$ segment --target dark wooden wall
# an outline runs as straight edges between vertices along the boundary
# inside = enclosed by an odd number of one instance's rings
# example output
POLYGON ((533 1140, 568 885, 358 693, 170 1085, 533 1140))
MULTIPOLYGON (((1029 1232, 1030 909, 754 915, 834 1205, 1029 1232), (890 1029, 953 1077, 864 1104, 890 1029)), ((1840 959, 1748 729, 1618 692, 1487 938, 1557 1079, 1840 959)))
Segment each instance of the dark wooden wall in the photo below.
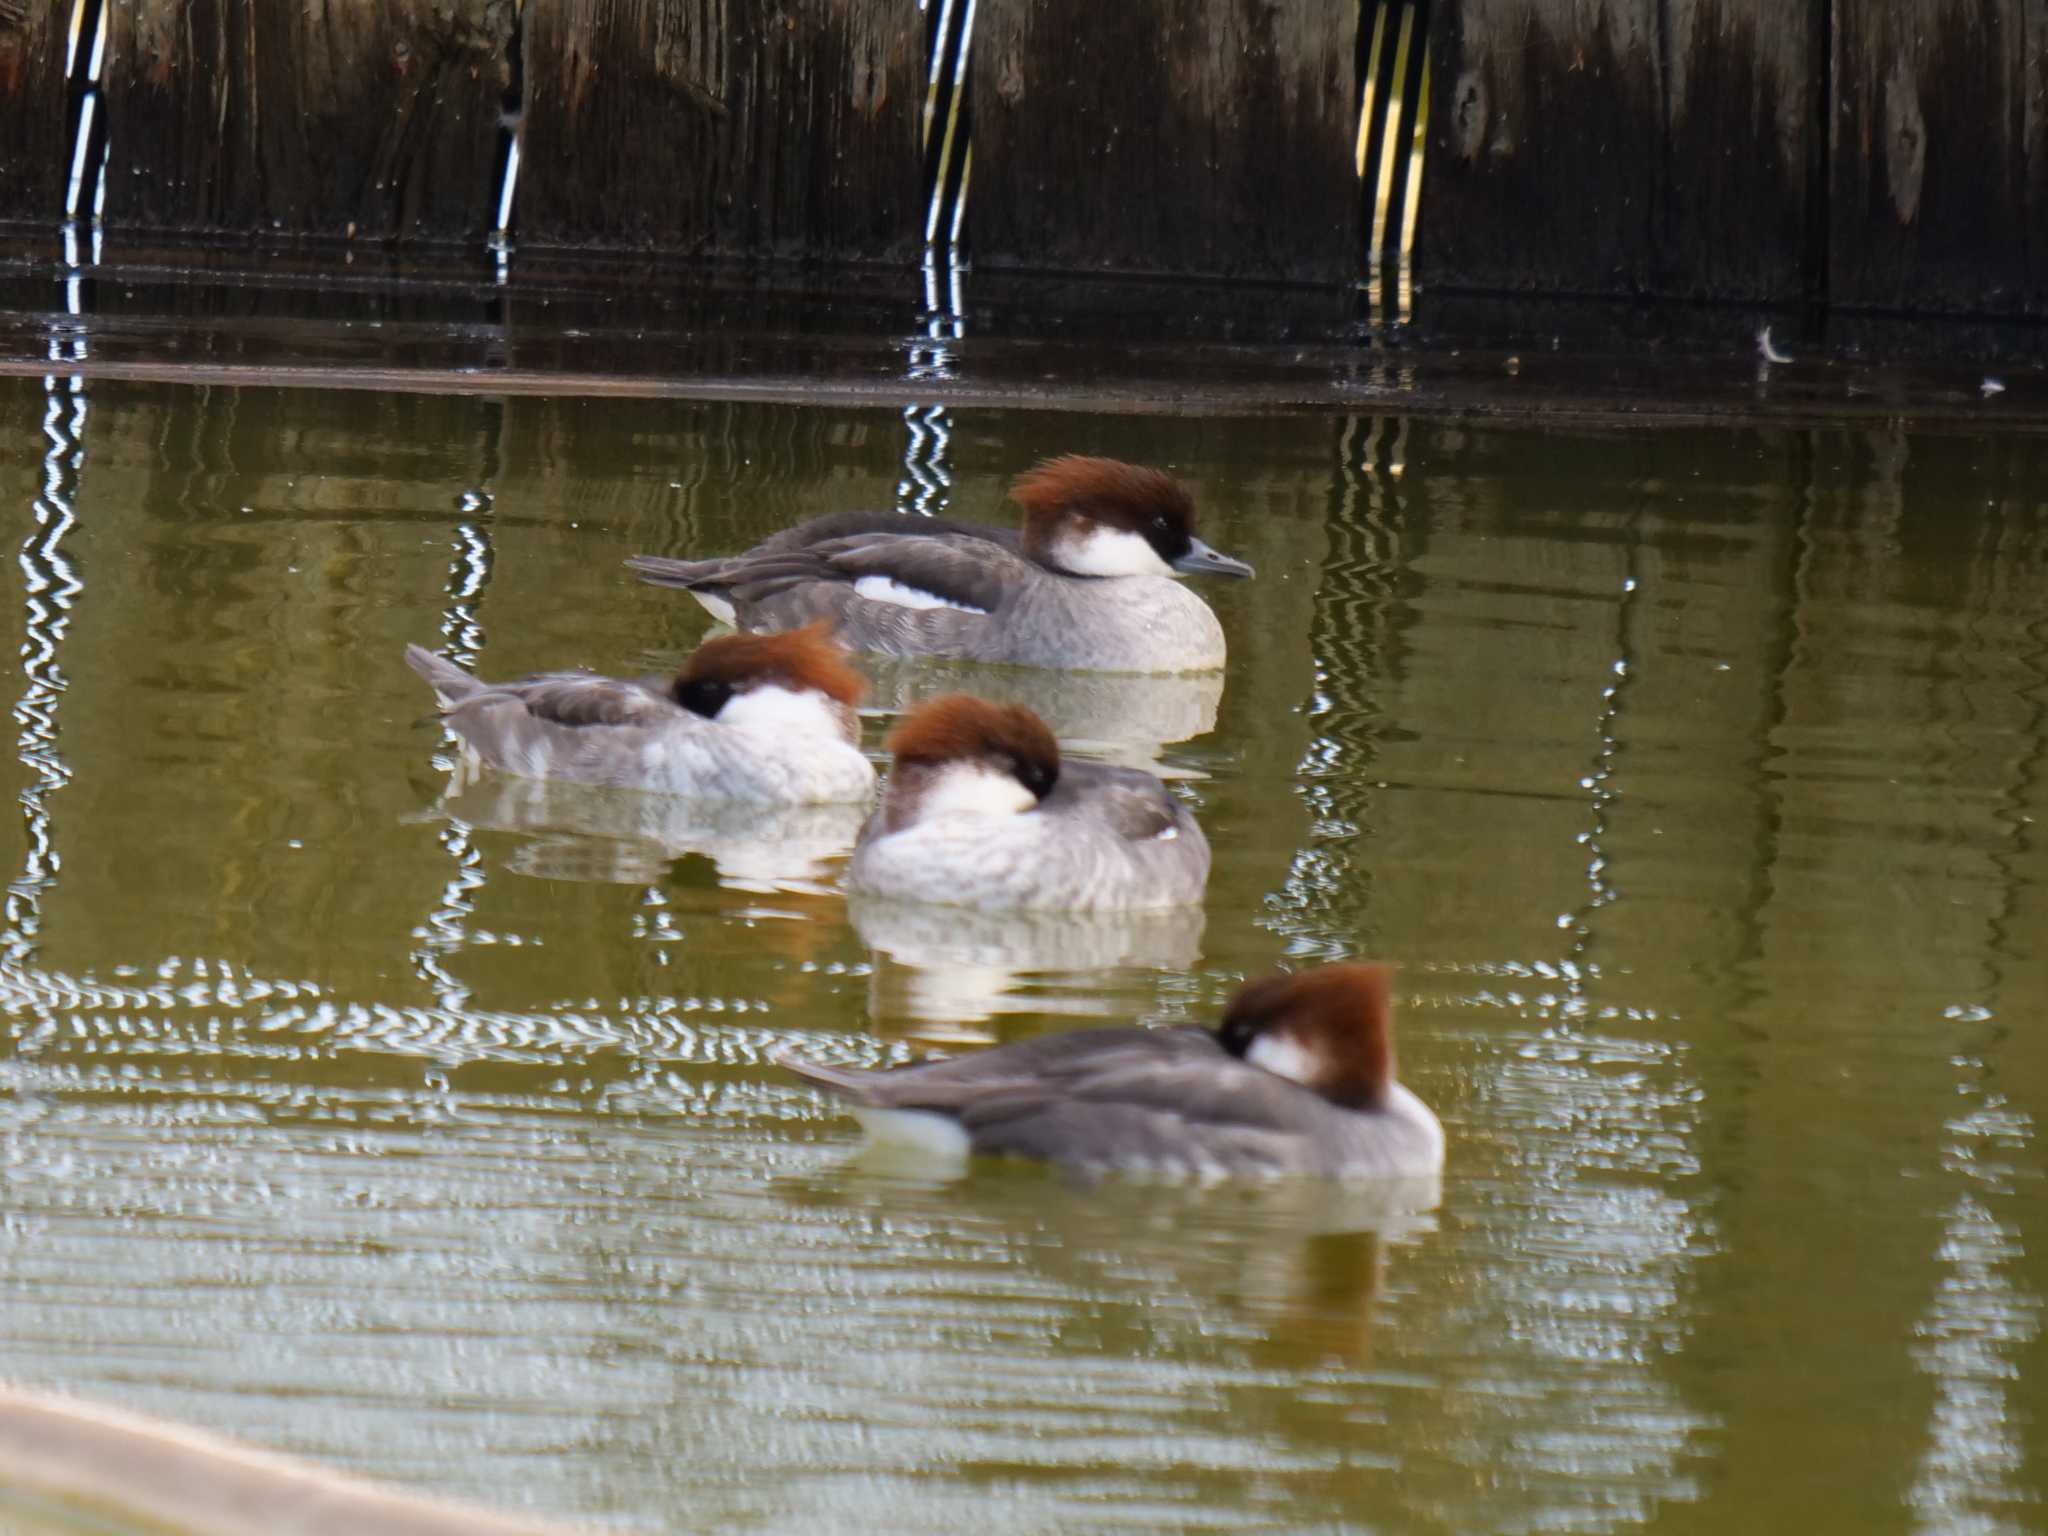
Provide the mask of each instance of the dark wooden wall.
POLYGON ((974 163, 967 213, 968 242, 978 265, 1067 270, 1123 270, 1342 283, 1359 276, 1362 267, 1359 192, 1352 161, 1357 124, 1357 4, 1338 1, 1275 4, 1260 0, 1165 0, 1156 4, 1081 0, 980 0, 973 39, 974 163))
POLYGON ((42 0, 0 0, 0 216, 13 210, 42 209, 47 220, 61 213, 69 170, 69 126, 66 120, 65 52, 67 8, 42 0))
MULTIPOLYGON (((1115 272, 1289 282, 1340 294, 1364 275, 1366 222, 1355 168, 1361 35, 1385 4, 1425 17, 1432 82, 1414 276, 1423 291, 1655 297, 1990 315, 2048 311, 2048 0, 979 0, 968 54, 974 140, 965 234, 976 267, 1059 273, 1115 272)), ((505 136, 516 123, 524 147, 515 228, 520 245, 912 264, 922 235, 928 13, 900 0, 104 0, 110 28, 100 107, 111 144, 104 224, 108 235, 186 233, 475 244, 493 228, 505 136)), ((0 221, 47 223, 61 216, 79 89, 65 80, 62 0, 0 0, 0 221)))
POLYGON ((1812 33, 1806 0, 1464 0, 1439 6, 1431 41, 1436 88, 1417 248, 1419 282, 1484 289, 1762 299, 1797 297, 1804 283, 1811 116, 1812 33))
POLYGON ((546 244, 605 244, 681 251, 826 258, 909 256, 921 239, 919 120, 925 85, 924 25, 913 0, 529 0, 525 42, 527 121, 519 227, 523 240, 546 244))
POLYGON ((2005 315, 2048 313, 2048 4, 2027 0, 1441 0, 1430 34, 1437 80, 1417 263, 1419 281, 1442 288, 1822 303, 1843 308, 2005 315))
POLYGON ((109 229, 347 235, 476 238, 491 225, 496 126, 507 86, 513 0, 395 0, 385 5, 333 0, 109 0, 111 20, 104 87, 111 151, 104 219, 109 229))
POLYGON ((2048 7, 2037 0, 1897 0, 1885 5, 1836 2, 1834 9, 1836 126, 1829 211, 1830 297, 1839 304, 1885 308, 1987 313, 2048 311, 2048 116, 2048 7))

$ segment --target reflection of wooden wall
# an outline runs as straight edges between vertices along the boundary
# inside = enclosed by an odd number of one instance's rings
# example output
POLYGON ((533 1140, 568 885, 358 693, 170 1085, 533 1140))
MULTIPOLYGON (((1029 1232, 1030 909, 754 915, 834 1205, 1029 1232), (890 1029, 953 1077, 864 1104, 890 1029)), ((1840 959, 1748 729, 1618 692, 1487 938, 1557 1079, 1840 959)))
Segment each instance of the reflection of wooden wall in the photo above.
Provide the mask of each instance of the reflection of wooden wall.
MULTIPOLYGON (((0 455, 0 507, 14 509, 16 547, 29 536, 34 506, 42 492, 48 468, 44 460, 28 453, 0 455)), ((43 444, 45 451, 62 453, 62 447, 50 444, 41 429, 48 396, 42 391, 17 380, 0 387, 0 421, 14 442, 43 444)), ((6 616, 0 637, 9 657, 24 657, 30 619, 18 579, 9 591, 6 616)), ((0 867, 8 880, 22 869, 27 850, 21 815, 14 811, 0 818, 0 867)), ((18 797, 37 777, 16 750, 0 751, 0 793, 9 807, 18 807, 18 797)), ((30 685, 19 662, 9 669, 5 700, 12 709, 30 685)), ((18 740, 22 725, 11 717, 7 722, 9 745, 18 740)), ((64 416, 69 417, 68 394, 64 416)))
POLYGON ((1378 892, 1369 917, 1390 951, 1409 959, 1558 961, 1571 945, 1555 920, 1587 901, 1586 853, 1576 840, 1589 824, 1589 799, 1578 782, 1594 765, 1601 698, 1616 657, 1616 614, 1627 562, 1621 534, 1628 512, 1600 494, 1626 473, 1627 446, 1617 443, 1614 463, 1578 459, 1571 472, 1592 475, 1595 489, 1568 490, 1553 445, 1538 439, 1480 437, 1440 424, 1389 422, 1358 456, 1366 481, 1351 516, 1391 566, 1358 572, 1385 594, 1364 610, 1382 614, 1386 630, 1375 646, 1379 675, 1349 682, 1369 689, 1381 723, 1368 774, 1390 788, 1370 793, 1351 817, 1365 822, 1352 860, 1371 869, 1378 892), (1512 766, 1495 761, 1502 742, 1515 743, 1512 766))
POLYGON ((391 910, 388 882, 335 880, 336 848, 375 848, 379 861, 433 860, 430 838, 390 834, 414 797, 405 781, 362 772, 363 753, 389 733, 388 720, 427 713, 426 699, 399 692, 390 664, 408 640, 434 640, 450 506, 418 489, 473 476, 487 401, 343 394, 294 394, 291 413, 241 408, 249 396, 230 390, 137 391, 103 384, 94 388, 83 475, 90 501, 65 546, 85 582, 64 649, 63 752, 75 776, 50 805, 59 829, 90 827, 90 835, 66 840, 64 874, 51 897, 49 964, 79 968, 164 956, 269 956, 280 969, 379 964, 404 951, 415 914, 391 910), (295 837, 322 853, 295 860, 286 843, 295 837))
MULTIPOLYGON (((1687 1341, 1668 1378, 1688 1408, 1728 1425, 1687 1527, 1723 1530, 1760 1506, 1891 1523, 1925 1456, 1936 1385, 1916 1344, 1954 1258, 1943 1246, 1958 1200, 1991 1201, 2017 1250, 2000 1275, 2021 1288, 2043 1276, 2030 1192, 1995 1200, 1997 1181, 1958 1170, 1954 1123, 1999 1094, 2037 1126, 2043 1116, 2044 871, 2028 818, 2046 819, 2048 739, 2041 447, 2032 442, 1774 431, 1746 436, 1732 459, 1724 435, 1666 434, 1574 441, 1415 423, 1395 477, 1389 430, 1358 461, 1372 471, 1339 527, 1314 630, 1332 724, 1319 730, 1303 779, 1356 834, 1329 838, 1302 926, 1402 960, 1457 967, 1560 959, 1584 928, 1589 1004, 1634 1012, 1570 1022, 1553 1007, 1466 1014, 1491 1043, 1470 1051, 1468 1091, 1529 1096, 1505 1116, 1531 1136, 1508 1153, 1517 1183, 1548 1172, 1593 1199, 1606 1170, 1693 1163, 1667 1232, 1634 1228, 1609 1284, 1656 1270, 1686 1287, 1687 1341), (1615 899, 1590 909, 1589 863, 1598 855, 1615 899), (1897 1406, 1881 1420, 1842 1411, 1843 1394, 1897 1406), (1994 506, 1962 504, 1953 487, 1990 478, 1994 506), (1949 1003, 1986 1004, 1995 1020, 1944 1019, 1949 1003), (1517 1076, 1509 1064, 1524 1050, 1552 1071, 1517 1076), (1606 769, 1604 807, 1580 779, 1606 769)), ((1565 994, 1554 979, 1471 973, 1415 977, 1420 993, 1565 994)), ((1992 1161, 2031 1155, 2025 1137, 1979 1148, 1992 1161)), ((2023 1368, 2007 1400, 2015 1414, 2038 1397, 2023 1368)), ((1465 1147, 1461 1165, 1483 1177, 1490 1148, 1465 1147)))

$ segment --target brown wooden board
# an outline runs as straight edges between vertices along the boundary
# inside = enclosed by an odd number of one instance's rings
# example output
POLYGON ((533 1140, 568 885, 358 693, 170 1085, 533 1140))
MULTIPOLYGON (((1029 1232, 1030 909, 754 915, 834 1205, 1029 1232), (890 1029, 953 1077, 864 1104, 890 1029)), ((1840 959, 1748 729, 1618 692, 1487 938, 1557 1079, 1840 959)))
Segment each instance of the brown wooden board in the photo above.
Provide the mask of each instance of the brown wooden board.
POLYGON ((624 246, 679 252, 843 258, 905 256, 920 239, 918 124, 925 78, 922 18, 912 0, 527 0, 524 49, 527 111, 518 222, 522 243, 624 246))
POLYGON ((2048 89, 2048 4, 2031 0, 1898 0, 1882 6, 1837 5, 1834 23, 1834 122, 1830 232, 1830 296, 1836 303, 1927 312, 2014 313, 2048 307, 2048 276, 2041 243, 2048 234, 2048 145, 2044 145, 2043 91, 2048 89))
POLYGON ((1821 190, 1816 140, 1823 111, 1813 17, 1816 6, 1844 0, 1667 0, 1662 130, 1651 277, 1656 292, 1675 297, 1785 302, 1799 298, 1821 274, 1809 270, 1809 182, 1817 201, 1821 190))
POLYGON ((476 238, 494 223, 496 157, 515 15, 512 0, 135 0, 112 5, 105 89, 110 149, 105 217, 109 229, 222 231, 386 237, 476 238))
POLYGON ((1810 133, 1816 104, 1810 70, 1813 0, 1438 0, 1431 22, 1433 92, 1416 249, 1416 280, 1426 287, 1780 301, 1799 298, 1804 288, 1810 133))
POLYGON ((1360 197, 1355 170, 1357 4, 1339 0, 1277 5, 1255 0, 1166 0, 1157 6, 1081 0, 980 0, 971 47, 974 137, 966 226, 976 266, 1174 273, 1329 283, 1356 280, 1364 268, 1360 197))
POLYGON ((61 218, 69 170, 70 127, 66 120, 65 62, 67 6, 36 0, 32 3, 0 1, 0 220, 54 223, 61 218))

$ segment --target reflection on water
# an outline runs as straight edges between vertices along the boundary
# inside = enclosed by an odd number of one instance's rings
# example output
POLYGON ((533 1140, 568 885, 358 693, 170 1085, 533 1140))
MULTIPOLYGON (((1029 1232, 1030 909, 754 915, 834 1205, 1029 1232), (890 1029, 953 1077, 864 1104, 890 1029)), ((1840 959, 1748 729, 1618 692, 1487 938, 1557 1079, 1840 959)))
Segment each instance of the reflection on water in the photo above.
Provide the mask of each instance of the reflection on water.
POLYGON ((42 485, 31 504, 33 527, 21 544, 17 560, 24 582, 24 639, 19 651, 23 688, 12 714, 21 729, 17 741, 18 758, 31 777, 20 793, 27 849, 22 868, 7 890, 5 954, 16 963, 32 951, 41 922, 41 896, 61 864, 53 843, 50 799, 70 778, 58 745, 57 708, 65 685, 57 654, 71 623, 71 607, 83 587, 62 546, 75 521, 89 400, 81 379, 51 376, 44 381, 42 485))
POLYGON ((737 891, 827 893, 833 866, 850 853, 868 810, 860 805, 757 806, 522 778, 485 771, 464 784, 465 771, 458 765, 456 778, 439 811, 462 826, 527 834, 506 860, 506 867, 524 875, 553 880, 591 880, 640 885, 659 884, 673 861, 694 854, 710 859, 721 883, 737 891))
POLYGON ((1198 961, 1206 913, 1200 907, 1082 914, 1050 912, 986 912, 883 900, 857 894, 848 901, 853 931, 877 954, 868 1010, 877 1028, 898 1020, 913 1021, 924 1039, 990 1040, 994 1037, 971 1027, 999 1013, 1099 1015, 1122 979, 1114 973, 1132 968, 1184 973, 1198 961))
MULTIPOLYGON (((2048 740, 2042 443, 1863 430, 1568 436, 1376 419, 1208 422, 996 413, 141 389, 58 377, 0 386, 0 489, 21 553, 7 949, 0 959, 2 1374, 97 1394, 433 1489, 645 1529, 1228 1529, 2025 1528, 2041 1507, 2048 1188, 2038 1173, 2048 975, 2039 844, 2048 740), (625 553, 732 549, 816 511, 891 504, 1001 521, 1008 478, 1054 449, 1161 462, 1193 482, 1216 541, 1259 565, 1257 582, 1206 586, 1232 647, 1224 679, 1069 680, 978 668, 973 683, 1039 707, 1073 746, 1181 776, 1217 854, 1206 911, 1180 924, 1022 924, 846 904, 833 869, 851 829, 707 825, 678 803, 489 779, 454 790, 401 648, 432 635, 501 672, 662 666, 703 632, 695 608, 625 578, 625 553), (1245 973, 1352 953, 1399 961, 1401 1071, 1451 1131, 1440 1204, 1398 1215, 1317 1210, 1318 1191, 1087 1186, 1007 1167, 935 1183, 864 1166, 850 1119, 772 1067, 778 1047, 866 1066, 1092 1018, 1209 1022, 1245 973)), ((960 669, 878 668, 884 712, 960 669)))
POLYGON ((1170 778, 1189 774, 1165 759, 1165 748, 1215 731, 1226 674, 1135 675, 1057 671, 1020 667, 918 662, 862 657, 862 664, 873 682, 866 705, 891 714, 900 714, 920 699, 942 690, 968 691, 1003 703, 1027 706, 1047 722, 1066 749, 1091 758, 1146 769, 1170 778))

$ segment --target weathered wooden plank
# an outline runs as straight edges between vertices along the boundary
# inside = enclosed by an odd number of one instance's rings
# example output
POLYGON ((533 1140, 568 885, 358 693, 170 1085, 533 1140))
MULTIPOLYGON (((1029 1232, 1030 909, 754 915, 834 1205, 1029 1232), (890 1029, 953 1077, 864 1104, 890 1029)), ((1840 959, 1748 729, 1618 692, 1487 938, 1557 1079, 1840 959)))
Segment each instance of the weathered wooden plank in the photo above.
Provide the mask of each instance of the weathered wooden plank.
POLYGON ((526 243, 655 247, 688 253, 873 258, 908 254, 920 237, 918 124, 924 79, 922 21, 911 0, 787 0, 772 6, 745 0, 528 0, 524 49, 527 113, 518 228, 526 243))
POLYGON ((68 174, 69 127, 66 121, 65 49, 68 8, 42 0, 0 0, 0 220, 49 222, 61 218, 68 174))
POLYGON ((110 227, 393 237, 475 238, 488 231, 495 213, 494 165, 515 18, 512 0, 299 0, 135 0, 112 6, 105 90, 113 133, 104 219, 110 227))
POLYGON ((981 0, 972 41, 975 135, 967 217, 968 241, 978 266, 1163 272, 1320 282, 1355 280, 1363 266, 1360 203, 1355 171, 1357 7, 1353 4, 1278 5, 1262 0, 1176 0, 1153 7, 1085 0, 981 0))
POLYGON ((1434 89, 1415 260, 1419 285, 1590 293, 1636 293, 1648 290, 1652 266, 1650 235, 1657 132, 1655 0, 1565 0, 1460 0, 1438 8, 1430 24, 1434 89))
MULTIPOLYGON (((1830 297, 1838 303, 1929 311, 2016 312, 2029 306, 2029 245, 2048 233, 2048 165, 2043 162, 2040 92, 2048 83, 2048 68, 2038 58, 2048 27, 2048 5, 2029 0, 1898 0, 1883 6, 1837 6, 1835 18, 1834 115, 1830 232, 1830 297)), ((2048 286, 2034 280, 2036 303, 2048 286)))
POLYGON ((1802 291, 1811 101, 1809 0, 1790 7, 1781 0, 1462 0, 1438 7, 1430 25, 1435 82, 1417 251, 1417 281, 1429 287, 1772 300, 1796 299, 1802 291))
POLYGON ((1718 299, 1788 301, 1802 296, 1807 284, 1809 182, 1821 163, 1813 152, 1825 104, 1818 93, 1813 29, 1808 15, 1821 0, 1668 0, 1662 131, 1651 283, 1661 295, 1718 299))

